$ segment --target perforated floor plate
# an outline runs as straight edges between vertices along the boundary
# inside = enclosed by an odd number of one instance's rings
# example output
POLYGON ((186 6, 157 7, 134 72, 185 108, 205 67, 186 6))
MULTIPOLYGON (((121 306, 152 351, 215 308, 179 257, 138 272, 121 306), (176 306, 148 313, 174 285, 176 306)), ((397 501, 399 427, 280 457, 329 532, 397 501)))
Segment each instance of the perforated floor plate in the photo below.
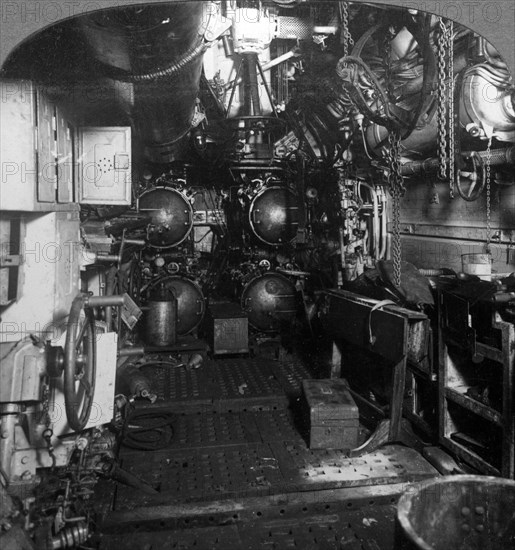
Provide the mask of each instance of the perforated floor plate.
POLYGON ((272 370, 270 366, 270 362, 262 359, 232 359, 228 360, 221 360, 210 362, 209 366, 213 383, 219 387, 220 391, 217 395, 220 399, 267 396, 274 395, 283 395, 282 388, 275 378, 272 370))
POLYGON ((289 548, 304 550, 394 550, 394 520, 395 508, 391 505, 365 507, 355 511, 348 509, 345 504, 327 504, 327 509, 315 515, 302 511, 293 518, 287 507, 279 509, 285 515, 279 519, 255 521, 248 523, 237 522, 233 525, 212 527, 182 529, 177 531, 157 530, 155 528, 148 532, 135 532, 129 535, 108 535, 103 537, 101 550, 124 548, 131 550, 154 550, 168 548, 186 549, 185 548, 238 550, 245 549, 249 550, 274 549, 281 550, 289 548))
POLYGON ((225 413, 217 414, 200 412, 195 414, 177 416, 173 424, 174 434, 170 448, 187 448, 221 446, 261 442, 261 438, 254 417, 249 413, 236 414, 232 413, 225 413))
POLYGON ((166 405, 177 411, 187 403, 189 412, 196 403, 198 409, 211 405, 214 410, 221 412, 246 408, 257 408, 259 404, 268 405, 275 403, 283 408, 289 404, 286 395, 301 387, 298 378, 308 377, 307 371, 300 364, 296 366, 292 363, 284 365, 276 361, 253 358, 225 358, 214 360, 206 360, 200 368, 189 370, 183 367, 149 366, 141 368, 142 373, 149 379, 152 389, 158 397, 156 407, 166 405), (299 369, 299 374, 294 375, 295 368, 299 369))
POLYGON ((134 548, 150 550, 159 548, 296 549, 342 548, 346 550, 393 550, 393 513, 389 505, 380 505, 366 513, 356 512, 350 503, 333 507, 323 501, 323 509, 287 506, 291 494, 312 495, 315 500, 320 492, 341 489, 367 491, 435 476, 436 472, 416 451, 400 445, 392 445, 358 458, 349 459, 344 452, 333 450, 309 450, 288 404, 296 406, 303 379, 311 376, 299 362, 225 358, 207 362, 198 370, 152 368, 150 375, 162 403, 157 405, 175 413, 173 422, 174 436, 168 448, 159 451, 145 452, 122 448, 121 466, 157 490, 158 496, 147 496, 133 488, 117 484, 115 498, 111 497, 112 485, 107 488, 104 509, 108 515, 146 517, 142 524, 152 524, 152 510, 172 505, 181 510, 188 505, 199 511, 200 506, 212 506, 214 517, 201 520, 216 523, 216 503, 242 502, 242 513, 231 513, 220 526, 199 528, 194 511, 191 518, 179 520, 166 515, 144 533, 132 522, 129 526, 137 531, 129 536, 122 528, 105 536, 102 543, 104 549, 134 548), (262 512, 243 512, 251 497, 284 499, 285 508, 264 507, 262 512))
POLYGON ((151 383, 152 390, 157 394, 159 400, 170 401, 174 402, 187 400, 210 399, 213 395, 213 389, 211 384, 209 375, 202 369, 187 369, 183 367, 153 366, 150 365, 141 367, 141 372, 148 378, 151 383))
POLYGON ((349 459, 342 452, 325 450, 310 450, 300 442, 271 441, 264 443, 157 451, 152 453, 131 452, 123 458, 122 467, 160 492, 156 497, 143 495, 126 486, 119 486, 115 509, 120 510, 165 502, 169 499, 186 502, 212 500, 296 491, 314 491, 334 488, 377 485, 411 481, 434 476, 436 472, 416 451, 402 446, 393 445, 362 457, 349 459))
POLYGON ((302 380, 312 378, 313 374, 305 367, 302 364, 299 360, 289 360, 285 361, 273 361, 270 366, 276 379, 278 380, 286 394, 290 397, 295 398, 300 396, 302 389, 302 380))
POLYGON ((303 440, 301 435, 294 422, 293 416, 290 410, 286 409, 279 409, 277 410, 261 411, 254 414, 255 421, 261 435, 263 441, 285 441, 296 442, 301 445, 303 440))
POLYGON ((170 499, 187 502, 197 500, 227 498, 237 496, 254 495, 270 492, 272 486, 280 486, 282 478, 276 459, 268 445, 259 443, 250 443, 243 445, 195 449, 161 451, 152 453, 152 462, 145 462, 141 453, 132 453, 123 460, 122 467, 137 476, 160 492, 162 496, 150 497, 138 494, 130 487, 119 487, 116 509, 128 508, 132 509, 135 505, 142 505, 170 499))
POLYGON ((170 549, 185 550, 189 549, 208 550, 231 550, 241 549, 241 539, 236 526, 227 526, 222 528, 217 527, 176 531, 170 531, 133 533, 129 535, 106 536, 102 538, 100 549, 147 550, 166 550, 170 549))

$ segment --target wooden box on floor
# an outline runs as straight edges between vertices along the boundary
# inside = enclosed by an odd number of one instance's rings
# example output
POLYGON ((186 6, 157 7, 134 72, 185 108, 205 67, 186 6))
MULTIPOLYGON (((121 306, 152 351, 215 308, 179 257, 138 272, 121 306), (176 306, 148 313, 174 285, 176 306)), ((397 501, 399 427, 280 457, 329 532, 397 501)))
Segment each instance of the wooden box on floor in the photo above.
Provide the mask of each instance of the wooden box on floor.
POLYGON ((357 447, 359 420, 359 411, 350 393, 345 379, 309 379, 302 382, 303 388, 304 404, 309 432, 309 448, 314 449, 337 449, 348 450, 357 447))

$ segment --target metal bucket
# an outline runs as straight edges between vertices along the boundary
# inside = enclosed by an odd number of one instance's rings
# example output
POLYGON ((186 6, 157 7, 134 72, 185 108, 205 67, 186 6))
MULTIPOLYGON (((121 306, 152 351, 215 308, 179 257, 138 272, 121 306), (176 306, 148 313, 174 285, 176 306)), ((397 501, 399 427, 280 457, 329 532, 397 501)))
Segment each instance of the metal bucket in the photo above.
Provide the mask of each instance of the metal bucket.
POLYGON ((461 256, 462 260, 462 269, 464 273, 477 276, 481 279, 491 281, 492 258, 490 254, 478 253, 473 253, 471 254, 464 254, 461 256))
POLYGON ((503 550, 515 547, 515 481, 489 476, 457 475, 438 478, 412 485, 400 498, 397 508, 396 542, 395 548, 406 550, 503 550))

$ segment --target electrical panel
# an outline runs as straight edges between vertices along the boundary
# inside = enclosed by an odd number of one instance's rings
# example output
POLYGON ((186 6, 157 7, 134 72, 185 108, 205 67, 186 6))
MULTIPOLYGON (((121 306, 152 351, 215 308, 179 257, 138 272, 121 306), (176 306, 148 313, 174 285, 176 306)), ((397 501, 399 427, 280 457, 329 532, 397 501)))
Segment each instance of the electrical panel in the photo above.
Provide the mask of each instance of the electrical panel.
POLYGON ((130 205, 131 199, 131 127, 81 127, 78 132, 78 184, 77 195, 79 204, 130 205))

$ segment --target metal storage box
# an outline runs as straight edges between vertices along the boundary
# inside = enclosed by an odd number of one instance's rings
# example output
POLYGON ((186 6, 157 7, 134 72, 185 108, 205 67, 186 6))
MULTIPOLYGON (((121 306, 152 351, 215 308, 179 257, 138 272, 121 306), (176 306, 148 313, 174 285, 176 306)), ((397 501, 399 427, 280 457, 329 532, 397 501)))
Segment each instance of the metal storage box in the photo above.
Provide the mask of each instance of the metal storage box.
POLYGON ((213 355, 248 353, 249 349, 248 344, 248 320, 246 315, 237 304, 227 303, 221 304, 212 304, 209 310, 208 330, 210 337, 210 345, 213 355))
POLYGON ((307 379, 302 382, 307 424, 309 428, 309 446, 313 449, 351 449, 357 446, 359 422, 359 414, 358 409, 350 393, 345 379, 307 379))

